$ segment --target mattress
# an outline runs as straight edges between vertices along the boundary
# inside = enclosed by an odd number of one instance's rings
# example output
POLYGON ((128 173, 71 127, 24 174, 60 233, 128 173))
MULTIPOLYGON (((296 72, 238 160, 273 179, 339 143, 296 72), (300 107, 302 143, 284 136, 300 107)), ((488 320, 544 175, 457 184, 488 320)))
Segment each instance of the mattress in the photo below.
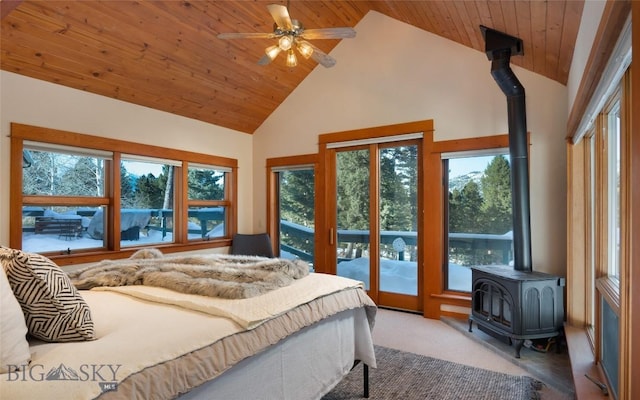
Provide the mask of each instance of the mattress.
POLYGON ((160 293, 166 289, 139 290, 132 288, 131 293, 101 290, 81 291, 92 312, 97 340, 86 342, 60 343, 31 342, 32 361, 30 367, 22 371, 3 375, 0 381, 0 398, 17 399, 48 399, 57 398, 85 400, 98 398, 157 399, 174 398, 218 377, 242 361, 261 353, 303 329, 346 310, 360 309, 364 312, 366 324, 358 329, 349 358, 358 357, 370 365, 376 366, 370 334, 375 316, 375 306, 361 286, 343 278, 311 274, 293 285, 271 292, 273 296, 291 298, 290 292, 300 294, 294 306, 286 300, 274 308, 273 302, 265 302, 260 307, 254 298, 251 308, 241 301, 238 307, 222 307, 224 316, 215 311, 220 305, 204 307, 193 299, 174 299, 159 303, 160 293), (309 297, 303 285, 316 286, 322 279, 331 284, 324 294, 317 292, 309 297), (338 281, 343 288, 339 290, 332 286, 338 281), (248 325, 237 321, 251 321, 248 325))

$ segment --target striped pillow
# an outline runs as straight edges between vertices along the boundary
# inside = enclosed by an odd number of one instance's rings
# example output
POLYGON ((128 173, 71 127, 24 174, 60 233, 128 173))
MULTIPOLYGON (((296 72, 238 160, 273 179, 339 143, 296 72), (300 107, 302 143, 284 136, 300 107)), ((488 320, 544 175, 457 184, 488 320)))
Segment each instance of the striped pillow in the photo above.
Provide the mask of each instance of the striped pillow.
POLYGON ((71 282, 68 276, 52 261, 46 257, 35 253, 29 253, 0 246, 0 262, 6 273, 11 287, 23 311, 29 333, 36 338, 51 342, 62 342, 91 340, 95 339, 93 323, 88 305, 71 282))

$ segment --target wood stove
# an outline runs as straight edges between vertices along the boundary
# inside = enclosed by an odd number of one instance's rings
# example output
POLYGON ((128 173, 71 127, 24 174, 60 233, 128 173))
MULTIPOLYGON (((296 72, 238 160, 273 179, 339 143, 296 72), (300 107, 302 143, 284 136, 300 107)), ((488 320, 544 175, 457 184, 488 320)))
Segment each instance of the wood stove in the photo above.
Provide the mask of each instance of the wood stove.
POLYGON ((564 278, 533 271, 531 255, 528 148, 526 121, 525 91, 510 67, 510 56, 523 54, 522 40, 483 26, 480 26, 485 40, 485 51, 491 63, 491 73, 494 79, 507 98, 509 137, 509 150, 511 165, 511 179, 513 226, 513 250, 514 258, 513 267, 503 266, 484 266, 472 267, 472 312, 469 318, 469 332, 475 320, 480 328, 515 341, 515 355, 518 359, 524 340, 558 336, 562 330, 564 315, 563 294, 564 278))
POLYGON ((495 334, 506 337, 515 344, 515 357, 520 359, 520 351, 525 340, 552 337, 559 335, 563 326, 564 310, 563 289, 565 285, 565 279, 539 272, 522 272, 506 266, 484 266, 472 268, 472 312, 469 319, 469 331, 472 332, 472 325, 474 321, 481 327, 495 334))

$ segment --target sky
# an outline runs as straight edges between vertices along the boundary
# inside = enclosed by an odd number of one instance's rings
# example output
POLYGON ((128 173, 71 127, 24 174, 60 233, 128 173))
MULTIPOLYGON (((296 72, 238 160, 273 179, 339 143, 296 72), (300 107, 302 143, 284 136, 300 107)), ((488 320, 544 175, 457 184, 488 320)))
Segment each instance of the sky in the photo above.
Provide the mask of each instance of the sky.
POLYGON ((158 164, 146 162, 132 161, 123 161, 126 170, 131 174, 137 176, 142 176, 151 173, 157 178, 162 172, 162 164, 158 164))
MULTIPOLYGON (((482 172, 493 158, 495 156, 491 155, 492 156, 473 156, 461 158, 451 158, 449 163, 450 177, 454 177, 468 174, 468 173, 477 171, 482 172)), ((146 175, 151 172, 156 178, 162 173, 162 164, 158 164, 146 162, 132 161, 124 161, 126 170, 133 175, 140 176, 146 175)))
MULTIPOLYGON (((478 156, 459 158, 451 158, 449 161, 450 178, 468 174, 468 173, 477 171, 481 172, 485 170, 487 166, 495 156, 491 155, 492 156, 478 156)), ((508 155, 504 156, 509 159, 508 155)))

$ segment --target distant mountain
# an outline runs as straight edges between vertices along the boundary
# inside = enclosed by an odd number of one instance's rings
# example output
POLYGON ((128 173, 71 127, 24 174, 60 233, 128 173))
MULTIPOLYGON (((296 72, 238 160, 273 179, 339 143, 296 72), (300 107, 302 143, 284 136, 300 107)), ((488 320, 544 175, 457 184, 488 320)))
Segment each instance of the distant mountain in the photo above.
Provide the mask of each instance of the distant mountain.
POLYGON ((76 371, 71 368, 67 367, 63 364, 61 364, 56 368, 52 368, 47 374, 45 378, 47 380, 79 380, 79 377, 76 371))
POLYGON ((455 189, 462 190, 468 182, 473 181, 478 185, 481 191, 481 179, 485 173, 481 171, 473 171, 464 175, 460 175, 452 178, 450 178, 449 185, 449 191, 453 191, 455 189))

